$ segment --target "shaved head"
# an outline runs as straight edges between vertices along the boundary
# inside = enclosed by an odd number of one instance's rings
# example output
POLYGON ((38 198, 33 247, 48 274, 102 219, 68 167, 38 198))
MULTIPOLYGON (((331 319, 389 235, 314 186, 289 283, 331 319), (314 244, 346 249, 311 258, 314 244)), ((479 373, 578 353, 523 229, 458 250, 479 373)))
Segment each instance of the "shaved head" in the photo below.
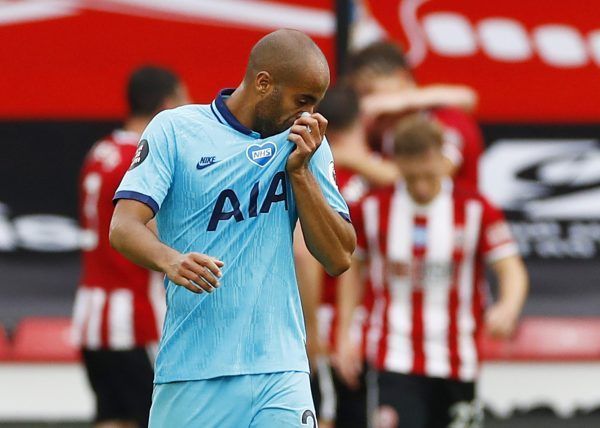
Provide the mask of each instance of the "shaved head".
POLYGON ((287 29, 282 29, 271 33, 259 40, 251 50, 242 86, 245 101, 241 104, 251 108, 251 118, 252 128, 264 136, 275 135, 289 128, 303 112, 313 113, 317 105, 323 97, 329 85, 330 77, 328 63, 323 53, 312 39, 300 31, 287 29))
POLYGON ((303 78, 307 74, 311 74, 313 79, 320 79, 326 87, 329 83, 329 69, 327 61, 323 53, 312 39, 300 31, 288 29, 281 29, 267 35, 258 41, 251 51, 246 72, 245 79, 252 81, 259 72, 264 71, 270 73, 275 81, 284 84, 290 83, 303 78))

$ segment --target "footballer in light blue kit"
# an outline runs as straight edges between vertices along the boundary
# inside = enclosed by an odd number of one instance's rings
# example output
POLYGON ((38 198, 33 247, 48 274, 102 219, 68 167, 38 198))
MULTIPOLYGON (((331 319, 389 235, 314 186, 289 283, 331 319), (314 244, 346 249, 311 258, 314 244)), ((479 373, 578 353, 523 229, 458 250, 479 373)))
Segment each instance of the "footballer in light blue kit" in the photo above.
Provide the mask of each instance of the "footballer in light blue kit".
POLYGON ((329 85, 329 73, 325 57, 310 38, 295 30, 279 30, 264 37, 253 48, 244 80, 238 89, 222 90, 211 104, 186 106, 158 113, 144 132, 130 168, 115 195, 116 206, 111 229, 111 244, 139 264, 165 273, 167 313, 155 368, 155 385, 150 420, 150 427, 312 427, 317 425, 310 389, 302 309, 295 275, 292 238, 298 218, 308 247, 329 273, 338 274, 346 270, 356 241, 346 204, 336 187, 332 153, 324 135, 327 121, 313 110, 329 85), (158 238, 145 225, 155 215, 158 238))

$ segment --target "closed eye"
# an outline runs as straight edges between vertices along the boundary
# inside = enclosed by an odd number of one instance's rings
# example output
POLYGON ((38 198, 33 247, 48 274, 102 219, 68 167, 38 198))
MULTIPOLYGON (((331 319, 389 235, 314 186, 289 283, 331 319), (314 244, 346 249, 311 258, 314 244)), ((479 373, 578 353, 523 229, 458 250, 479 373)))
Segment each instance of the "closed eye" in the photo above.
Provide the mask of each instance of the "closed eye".
POLYGON ((317 101, 318 100, 314 97, 309 95, 304 95, 296 99, 297 104, 299 107, 303 107, 307 105, 315 105, 317 101))

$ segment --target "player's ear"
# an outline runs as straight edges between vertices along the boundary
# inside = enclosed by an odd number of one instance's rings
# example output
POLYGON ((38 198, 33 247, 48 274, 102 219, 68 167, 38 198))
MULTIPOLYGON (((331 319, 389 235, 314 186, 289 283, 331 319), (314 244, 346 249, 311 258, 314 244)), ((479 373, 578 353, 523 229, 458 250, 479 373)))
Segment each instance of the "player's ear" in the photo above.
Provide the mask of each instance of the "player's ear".
POLYGON ((265 71, 261 71, 256 75, 255 84, 256 89, 258 93, 262 96, 267 95, 271 91, 272 85, 272 77, 269 72, 265 71))

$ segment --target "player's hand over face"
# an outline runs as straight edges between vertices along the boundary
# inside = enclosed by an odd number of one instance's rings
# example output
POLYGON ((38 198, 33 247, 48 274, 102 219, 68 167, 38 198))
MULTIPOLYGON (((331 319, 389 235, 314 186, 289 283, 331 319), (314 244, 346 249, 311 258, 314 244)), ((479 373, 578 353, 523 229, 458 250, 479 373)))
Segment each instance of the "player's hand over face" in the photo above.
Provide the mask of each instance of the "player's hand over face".
POLYGON ((487 333, 495 338, 506 339, 513 335, 518 322, 518 313, 513 308, 508 305, 497 303, 488 309, 485 315, 485 324, 487 333))
POLYGON ((223 262, 213 257, 204 254, 196 253, 189 253, 180 255, 169 264, 166 274, 169 279, 176 284, 182 286, 195 293, 199 294, 203 292, 213 292, 215 288, 220 287, 219 278, 223 275, 220 268, 224 266, 223 262))
POLYGON ((319 147, 323 139, 327 125, 327 121, 320 113, 315 113, 311 115, 305 115, 296 120, 291 129, 288 139, 296 145, 296 149, 292 151, 287 162, 287 171, 291 173, 307 167, 312 156, 319 147))

